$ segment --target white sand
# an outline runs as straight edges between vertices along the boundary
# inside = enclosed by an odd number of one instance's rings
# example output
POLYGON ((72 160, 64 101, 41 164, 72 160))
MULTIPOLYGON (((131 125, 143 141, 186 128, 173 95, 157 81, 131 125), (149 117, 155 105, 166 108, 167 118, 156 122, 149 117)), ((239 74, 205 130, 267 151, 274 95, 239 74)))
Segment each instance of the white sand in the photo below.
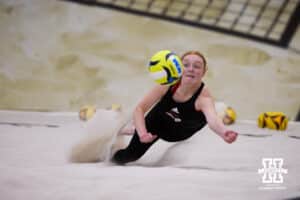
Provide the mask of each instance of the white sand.
MULTIPOLYGON (((65 124, 55 128, 39 126, 26 126, 0 125, 0 197, 5 200, 24 199, 47 199, 51 200, 60 199, 90 199, 104 200, 113 199, 165 199, 175 200, 190 199, 282 199, 300 196, 300 174, 299 139, 290 138, 289 135, 300 136, 300 124, 294 122, 289 124, 288 130, 284 132, 266 130, 257 128, 254 121, 240 121, 232 127, 241 133, 236 143, 229 145, 225 143, 216 135, 206 128, 185 142, 179 143, 168 143, 161 141, 154 145, 144 157, 138 161, 125 166, 116 166, 108 162, 88 163, 72 163, 68 160, 71 148, 83 138, 87 136, 85 124, 78 120, 76 113, 65 113, 65 124), (262 176, 257 172, 262 166, 261 160, 266 157, 275 158, 284 158, 284 168, 288 169, 288 174, 283 174, 284 181, 280 186, 286 188, 266 190, 260 188, 264 186, 261 180, 262 176), (247 134, 267 137, 254 137, 246 136, 247 134)), ((47 122, 53 124, 58 116, 63 120, 63 113, 27 113, 27 123, 35 121, 41 124, 47 122)), ((24 119, 24 113, 0 111, 0 118, 2 122, 9 119, 20 120, 19 116, 24 119)), ((116 116, 105 113, 106 120, 116 119, 116 116)), ((108 127, 99 120, 99 126, 108 127)))

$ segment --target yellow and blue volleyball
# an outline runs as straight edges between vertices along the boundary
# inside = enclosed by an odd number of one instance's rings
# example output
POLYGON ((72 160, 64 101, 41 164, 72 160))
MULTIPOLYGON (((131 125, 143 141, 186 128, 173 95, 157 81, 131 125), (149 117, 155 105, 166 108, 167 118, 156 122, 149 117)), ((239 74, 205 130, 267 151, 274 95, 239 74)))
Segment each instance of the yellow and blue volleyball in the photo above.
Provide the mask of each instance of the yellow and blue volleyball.
POLYGON ((161 50, 154 54, 151 58, 148 66, 148 70, 150 74, 150 76, 154 79, 156 83, 163 85, 172 85, 176 83, 181 77, 183 72, 183 66, 181 60, 176 54, 171 51, 167 50, 161 50))
POLYGON ((280 112, 263 112, 265 113, 261 113, 258 117, 258 127, 263 128, 267 128, 277 130, 286 130, 288 123, 288 119, 286 115, 284 113, 280 112))

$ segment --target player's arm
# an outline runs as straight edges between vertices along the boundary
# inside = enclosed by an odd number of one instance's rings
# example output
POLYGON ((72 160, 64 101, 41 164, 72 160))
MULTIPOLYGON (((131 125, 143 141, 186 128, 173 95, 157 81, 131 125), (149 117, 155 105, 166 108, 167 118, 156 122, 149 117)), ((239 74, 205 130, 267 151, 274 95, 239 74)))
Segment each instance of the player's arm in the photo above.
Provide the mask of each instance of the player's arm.
POLYGON ((148 133, 146 129, 144 116, 147 111, 156 103, 158 102, 167 91, 169 87, 170 86, 162 85, 157 85, 149 91, 142 99, 138 104, 135 109, 133 117, 135 126, 141 141, 144 142, 150 142, 154 139, 152 134, 148 133))
POLYGON ((233 131, 227 129, 222 121, 218 116, 215 107, 214 101, 207 88, 204 88, 203 90, 197 99, 196 104, 196 109, 198 110, 202 110, 206 118, 209 128, 211 129, 217 134, 225 140, 226 142, 231 143, 236 140, 237 135, 238 134, 233 131))

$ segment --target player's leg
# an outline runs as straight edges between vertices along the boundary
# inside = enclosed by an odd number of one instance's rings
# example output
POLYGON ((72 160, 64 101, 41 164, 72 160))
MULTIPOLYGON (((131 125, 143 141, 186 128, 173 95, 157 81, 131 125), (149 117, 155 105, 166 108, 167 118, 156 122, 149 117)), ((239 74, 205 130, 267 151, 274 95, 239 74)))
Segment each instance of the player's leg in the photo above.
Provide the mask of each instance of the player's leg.
POLYGON ((144 155, 147 150, 159 139, 157 137, 155 140, 150 143, 144 143, 140 142, 139 136, 138 136, 137 132, 135 132, 128 146, 124 149, 122 149, 118 151, 114 154, 112 158, 112 162, 114 162, 118 164, 125 164, 129 162, 132 162, 137 160, 144 155))

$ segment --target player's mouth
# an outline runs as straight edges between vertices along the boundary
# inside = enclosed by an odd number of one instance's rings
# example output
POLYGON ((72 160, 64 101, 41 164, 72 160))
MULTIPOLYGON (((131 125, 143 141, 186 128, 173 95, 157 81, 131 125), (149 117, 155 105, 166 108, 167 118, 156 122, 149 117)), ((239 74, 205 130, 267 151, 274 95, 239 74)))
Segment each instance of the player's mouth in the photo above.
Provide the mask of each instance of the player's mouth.
POLYGON ((195 78, 195 76, 191 74, 186 74, 186 77, 191 78, 195 78))

